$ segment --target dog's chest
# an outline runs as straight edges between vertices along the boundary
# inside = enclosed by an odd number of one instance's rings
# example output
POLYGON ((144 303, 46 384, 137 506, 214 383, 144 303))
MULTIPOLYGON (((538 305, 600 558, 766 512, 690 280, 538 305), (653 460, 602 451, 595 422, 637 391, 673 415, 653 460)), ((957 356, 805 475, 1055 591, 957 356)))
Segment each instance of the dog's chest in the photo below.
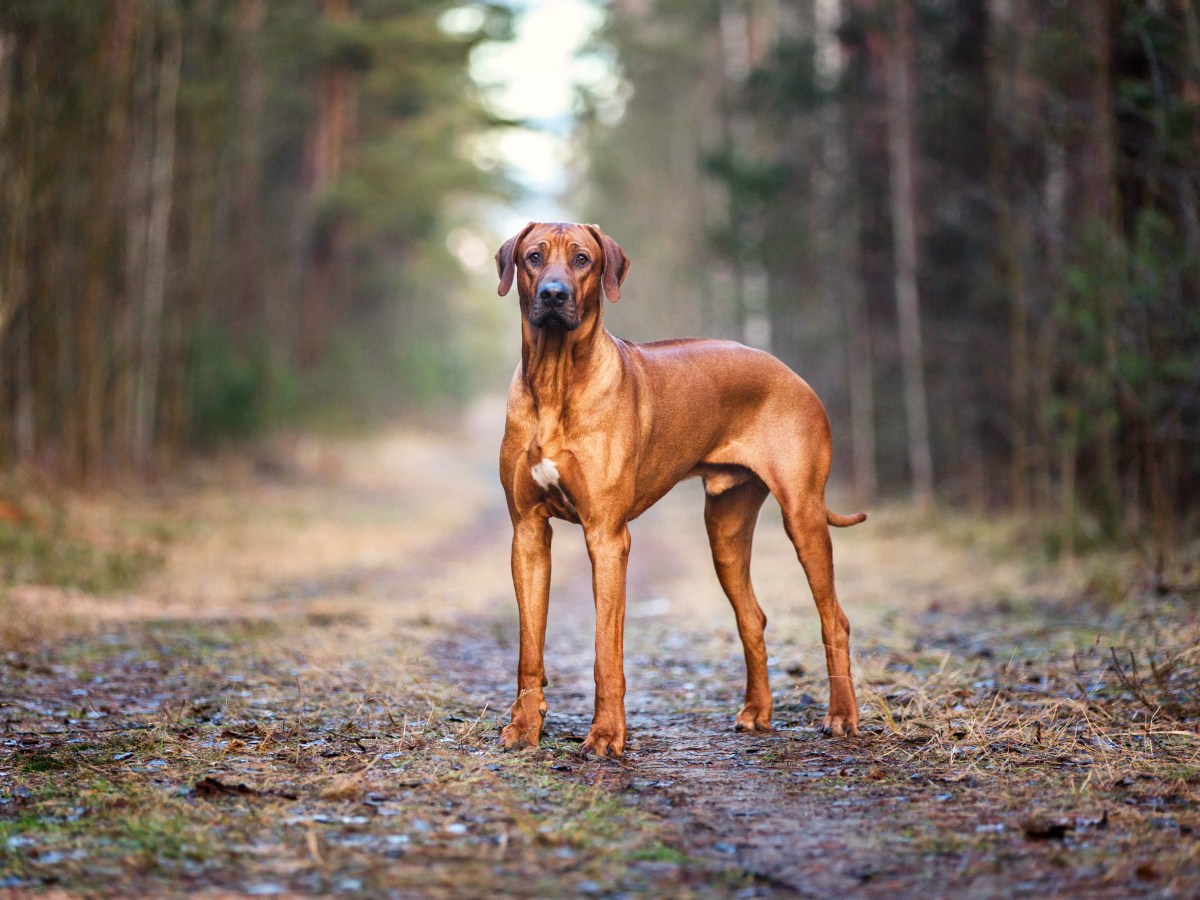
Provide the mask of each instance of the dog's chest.
POLYGON ((561 491, 559 470, 555 460, 548 458, 543 458, 531 467, 531 474, 536 484, 544 491, 554 488, 561 491))
POLYGON ((563 482, 562 473, 558 462, 550 456, 542 456, 531 463, 529 472, 551 515, 576 521, 578 514, 577 509, 563 482))

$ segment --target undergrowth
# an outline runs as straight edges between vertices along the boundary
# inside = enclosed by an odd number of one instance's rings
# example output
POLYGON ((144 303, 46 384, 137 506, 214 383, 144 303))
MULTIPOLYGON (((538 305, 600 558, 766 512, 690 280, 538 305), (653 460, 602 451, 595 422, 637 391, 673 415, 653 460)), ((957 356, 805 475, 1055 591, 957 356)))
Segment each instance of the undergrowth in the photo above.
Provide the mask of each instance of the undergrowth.
POLYGON ((147 573, 161 566, 163 559, 161 552, 142 546, 135 546, 119 549, 106 549, 69 536, 60 524, 45 531, 31 524, 16 524, 0 521, 0 585, 35 584, 72 588, 98 594, 123 591, 135 587, 147 573))

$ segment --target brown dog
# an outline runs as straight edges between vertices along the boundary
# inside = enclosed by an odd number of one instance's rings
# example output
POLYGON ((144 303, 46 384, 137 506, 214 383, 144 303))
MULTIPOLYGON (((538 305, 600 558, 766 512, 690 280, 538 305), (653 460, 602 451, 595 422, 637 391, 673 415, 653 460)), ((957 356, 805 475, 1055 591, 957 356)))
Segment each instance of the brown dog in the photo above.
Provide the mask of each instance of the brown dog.
POLYGON ((637 345, 612 337, 603 327, 603 297, 616 302, 630 263, 619 245, 592 225, 530 223, 496 253, 500 295, 507 294, 516 279, 522 314, 522 357, 510 389, 499 468, 514 528, 512 568, 520 619, 518 694, 500 741, 505 747, 537 746, 547 711, 543 654, 551 567, 551 516, 582 525, 592 566, 596 612, 595 713, 582 750, 618 757, 625 746, 623 635, 630 533, 627 525, 686 477, 701 476, 706 493, 705 519, 718 578, 735 611, 747 667, 746 699, 736 718, 737 730, 770 730, 772 709, 763 633, 766 621, 749 580, 751 544, 758 513, 768 493, 775 494, 819 612, 831 688, 825 728, 836 735, 857 734, 858 710, 850 675, 849 624, 836 598, 829 526, 849 526, 866 519, 865 513, 841 518, 827 510, 823 497, 831 459, 831 430, 824 408, 812 389, 774 356, 727 341, 687 339, 637 345))

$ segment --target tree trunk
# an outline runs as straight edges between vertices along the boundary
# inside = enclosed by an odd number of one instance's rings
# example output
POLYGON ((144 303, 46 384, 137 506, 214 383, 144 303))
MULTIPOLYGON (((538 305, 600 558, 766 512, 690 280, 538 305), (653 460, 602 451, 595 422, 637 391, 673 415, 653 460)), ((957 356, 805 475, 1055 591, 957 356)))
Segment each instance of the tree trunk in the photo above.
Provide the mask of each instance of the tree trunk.
POLYGON ((1078 455, 1078 428, 1079 412, 1074 403, 1066 403, 1067 426, 1060 445, 1061 460, 1060 467, 1060 512, 1061 556, 1069 560, 1074 558, 1076 530, 1076 478, 1078 455))
MULTIPOLYGON (((1057 465, 1061 477, 1062 468, 1059 464, 1063 452, 1057 443, 1062 440, 1063 423, 1056 420, 1054 379, 1059 365, 1059 330, 1056 316, 1049 311, 1039 317, 1035 332, 1035 357, 1033 372, 1037 439, 1034 469, 1039 503, 1045 510, 1052 510, 1056 503, 1054 477, 1057 465)), ((1061 288, 1061 279, 1065 268, 1064 253, 1066 158, 1062 146, 1047 135, 1041 141, 1046 169, 1040 188, 1040 215, 1042 222, 1037 239, 1044 244, 1044 279, 1043 298, 1050 302, 1061 288)))
MULTIPOLYGON (((13 162, 12 140, 16 130, 10 119, 13 102, 14 58, 17 48, 17 36, 0 32, 0 145, 10 148, 8 152, 0 152, 0 206, 10 215, 21 215, 27 205, 23 200, 22 172, 13 162)), ((0 348, 16 309, 16 297, 10 280, 19 257, 12 249, 22 225, 10 225, 0 236, 0 297, 0 348)), ((0 379, 5 370, 0 365, 0 379)), ((0 384, 0 399, 4 396, 0 384)), ((5 437, 0 430, 0 442, 5 437)), ((4 424, 0 418, 0 429, 4 424)))
MULTIPOLYGON (((1079 5, 1086 44, 1094 53, 1095 61, 1087 70, 1087 85, 1083 100, 1083 134, 1078 173, 1081 205, 1079 221, 1086 227, 1098 232, 1099 259, 1084 257, 1080 263, 1090 268, 1102 268, 1119 258, 1115 164, 1116 147, 1113 92, 1111 80, 1111 0, 1093 0, 1079 5)), ((1118 350, 1117 345, 1121 291, 1116 284, 1109 282, 1100 287, 1096 300, 1099 324, 1102 330, 1103 369, 1096 374, 1098 393, 1105 398, 1103 413, 1095 416, 1097 436, 1099 507, 1111 532, 1119 531, 1121 519, 1117 421, 1116 415, 1108 415, 1117 405, 1118 350)))
POLYGON ((124 292, 113 300, 115 321, 112 339, 113 387, 110 403, 110 432, 114 458, 126 463, 135 457, 137 450, 137 400, 140 377, 140 352, 148 247, 155 109, 154 99, 156 20, 153 10, 139 3, 132 67, 128 146, 128 182, 126 203, 124 292))
POLYGON ((267 10, 267 0, 239 0, 236 20, 239 44, 237 59, 237 122, 239 134, 235 149, 236 154, 234 199, 235 305, 229 316, 234 337, 245 338, 263 326, 266 262, 263 240, 265 233, 262 212, 262 126, 265 91, 259 38, 267 10))
POLYGON ((918 274, 916 193, 917 165, 916 139, 917 113, 912 0, 898 0, 892 36, 888 43, 888 80, 887 89, 890 198, 893 233, 895 273, 894 277, 903 371, 908 453, 914 500, 923 507, 933 500, 933 471, 924 376, 918 274))
POLYGON ((1033 99, 1017 83, 1030 80, 1022 74, 1027 30, 1032 23, 1019 0, 989 0, 989 50, 988 81, 990 126, 988 143, 991 192, 996 214, 997 266, 1009 312, 1010 365, 1011 503, 1019 513, 1028 513, 1032 506, 1032 456, 1030 424, 1034 420, 1030 328, 1031 305, 1027 275, 1030 226, 1026 191, 1021 172, 1014 171, 1012 144, 1019 146, 1028 139, 1024 126, 1034 112, 1024 105, 1033 99))
MULTIPOLYGON (((724 150, 734 164, 757 149, 753 119, 745 110, 739 96, 763 49, 756 39, 755 11, 753 5, 725 0, 720 5, 719 26, 722 70, 724 74, 722 120, 724 150)), ((731 187, 728 196, 728 227, 735 237, 736 244, 731 257, 731 269, 741 321, 742 340, 749 345, 770 351, 772 342, 771 327, 768 312, 768 275, 760 260, 763 238, 760 218, 747 208, 736 187, 731 187)))
POLYGON ((153 457, 163 335, 162 329, 169 253, 169 230, 174 184, 176 108, 182 53, 180 12, 172 2, 162 8, 161 36, 162 45, 158 68, 152 130, 153 149, 150 162, 148 215, 146 220, 145 267, 142 282, 142 315, 134 414, 134 464, 143 472, 149 467, 153 457))
POLYGON ((112 5, 112 17, 105 30, 104 46, 96 81, 103 111, 100 132, 100 144, 95 153, 89 193, 90 220, 86 235, 84 285, 76 330, 77 382, 78 395, 73 401, 78 408, 81 436, 79 479, 92 481, 105 465, 105 431, 109 361, 108 335, 112 326, 105 312, 112 306, 112 263, 118 251, 112 213, 119 207, 119 171, 124 161, 122 139, 128 124, 124 99, 128 86, 130 58, 136 25, 135 0, 119 0, 112 5))
MULTIPOLYGON (((16 35, 0 32, 0 146, 7 148, 7 152, 0 152, 0 209, 4 210, 7 227, 0 230, 0 354, 17 343, 9 337, 23 298, 24 291, 21 281, 24 272, 20 262, 26 257, 20 243, 26 234, 29 203, 26 173, 19 158, 22 150, 15 146, 18 130, 15 120, 14 103, 16 95, 14 85, 19 43, 16 35)), ((10 379, 15 384, 15 374, 0 355, 0 465, 7 463, 15 449, 15 435, 8 405, 10 379)))
POLYGON ((856 209, 853 215, 847 212, 842 244, 844 255, 844 300, 849 342, 848 369, 855 495, 859 503, 864 504, 873 500, 879 490, 876 457, 875 403, 870 319, 860 269, 858 238, 858 217, 856 209))
MULTIPOLYGON (((348 262, 348 235, 341 217, 322 218, 318 208, 325 193, 346 170, 350 146, 355 136, 357 111, 357 76, 342 64, 329 63, 320 75, 317 119, 311 145, 310 201, 314 218, 306 249, 308 260, 304 281, 301 311, 299 359, 305 369, 315 366, 323 353, 336 322, 337 312, 346 306, 348 262)), ((323 0, 322 18, 331 22, 343 21, 349 18, 350 0, 323 0)))
MULTIPOLYGON (((859 242, 860 214, 850 177, 849 118, 842 99, 832 95, 822 113, 823 180, 821 219, 826 224, 823 273, 827 308, 842 308, 844 317, 846 374, 848 385, 855 498, 860 505, 870 503, 876 495, 878 482, 876 463, 875 409, 870 324, 863 281, 859 242)), ((823 88, 832 92, 843 76, 844 61, 835 35, 843 20, 842 0, 818 0, 815 7, 816 67, 823 88)))

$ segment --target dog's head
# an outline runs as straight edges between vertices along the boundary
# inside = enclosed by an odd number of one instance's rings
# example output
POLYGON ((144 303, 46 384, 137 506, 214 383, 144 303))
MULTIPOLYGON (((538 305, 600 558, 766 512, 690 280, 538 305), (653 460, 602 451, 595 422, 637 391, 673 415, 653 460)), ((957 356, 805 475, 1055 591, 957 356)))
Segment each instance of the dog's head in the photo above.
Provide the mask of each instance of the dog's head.
POLYGON ((504 243, 495 256, 500 281, 498 291, 501 296, 507 295, 515 279, 524 316, 532 327, 561 327, 568 331, 574 330, 588 317, 599 312, 603 296, 614 302, 620 298, 620 287, 629 271, 630 263, 621 247, 594 225, 555 223, 529 223, 521 232, 504 243))

